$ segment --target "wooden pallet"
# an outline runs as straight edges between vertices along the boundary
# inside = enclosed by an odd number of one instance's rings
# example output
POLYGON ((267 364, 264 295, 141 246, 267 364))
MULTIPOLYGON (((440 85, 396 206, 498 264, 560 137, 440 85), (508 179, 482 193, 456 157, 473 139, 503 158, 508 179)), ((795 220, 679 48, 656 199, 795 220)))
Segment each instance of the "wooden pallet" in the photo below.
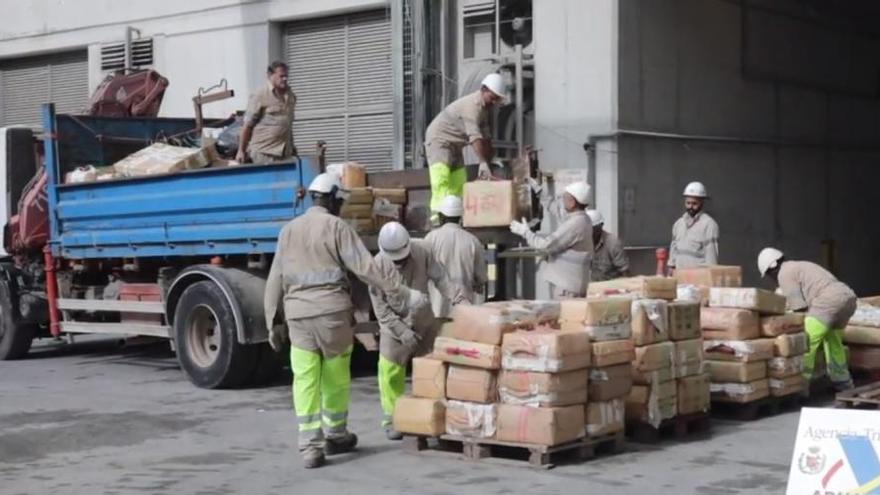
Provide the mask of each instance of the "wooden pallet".
POLYGON ((648 423, 637 421, 628 421, 626 427, 627 435, 633 440, 640 443, 656 443, 668 435, 680 439, 699 433, 708 433, 711 428, 711 421, 709 412, 703 412, 677 416, 664 420, 656 427, 648 423))
POLYGON ((623 431, 611 434, 584 438, 554 446, 502 441, 491 439, 480 439, 451 435, 443 435, 439 437, 431 437, 415 435, 405 435, 403 441, 404 450, 412 452, 429 452, 442 455, 450 455, 472 461, 483 460, 504 464, 525 465, 545 469, 553 468, 557 462, 566 458, 577 461, 589 460, 601 453, 619 453, 625 448, 625 440, 623 431))
POLYGON ((778 415, 782 412, 800 410, 804 400, 800 392, 782 396, 770 396, 750 402, 744 403, 721 401, 712 401, 712 412, 716 415, 742 421, 752 421, 762 417, 778 415))
POLYGON ((880 381, 876 381, 871 383, 838 393, 836 396, 835 406, 846 408, 863 408, 880 409, 880 381))

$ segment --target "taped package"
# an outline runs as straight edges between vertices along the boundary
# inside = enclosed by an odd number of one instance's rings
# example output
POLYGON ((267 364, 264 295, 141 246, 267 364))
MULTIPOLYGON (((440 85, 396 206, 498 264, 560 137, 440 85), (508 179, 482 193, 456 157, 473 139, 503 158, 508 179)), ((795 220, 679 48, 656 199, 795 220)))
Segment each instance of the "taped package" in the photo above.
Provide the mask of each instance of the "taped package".
POLYGON ((856 369, 870 371, 880 370, 880 347, 872 346, 852 345, 848 347, 850 351, 850 357, 848 361, 851 368, 856 369))
POLYGON ((768 379, 762 379, 747 383, 710 383, 710 390, 713 401, 723 402, 746 403, 764 398, 769 395, 769 383, 768 379))
POLYGON ((632 328, 632 337, 633 341, 636 346, 642 346, 666 341, 669 339, 667 327, 668 313, 667 301, 659 299, 639 299, 632 301, 631 306, 632 328))
POLYGON ((366 186, 366 167, 358 162, 350 161, 341 164, 341 180, 343 188, 347 190, 366 186))
POLYGON ((581 323, 592 326, 609 326, 629 322, 631 318, 630 309, 630 299, 618 297, 600 297, 598 298, 589 298, 569 299, 560 301, 560 312, 559 319, 564 322, 581 323))
POLYGON ((594 437, 616 433, 624 430, 625 426, 625 403, 623 398, 618 398, 606 401, 591 402, 585 406, 585 410, 586 430, 587 436, 594 437))
POLYGON ((675 341, 697 339, 701 338, 701 321, 700 319, 701 307, 699 303, 683 301, 674 301, 669 303, 667 308, 668 316, 668 333, 669 339, 675 341))
POLYGON ((380 188, 374 187, 372 188, 374 199, 383 199, 393 204, 403 205, 407 203, 407 188, 380 188))
POLYGON ((582 370, 555 374, 523 371, 503 370, 500 375, 499 382, 500 399, 504 404, 527 405, 537 407, 546 407, 563 406, 586 403, 588 396, 588 377, 586 372, 582 370))
POLYGON ((748 383, 768 377, 767 361, 744 362, 716 361, 709 360, 705 362, 712 382, 723 383, 748 383))
POLYGON ((687 377, 706 372, 708 369, 706 361, 693 361, 688 363, 678 364, 673 368, 673 376, 677 379, 687 377))
POLYGON ((785 334, 777 336, 774 340, 774 355, 779 356, 786 357, 806 354, 809 348, 809 343, 807 334, 801 330, 801 332, 792 334, 785 334))
POLYGON ((593 342, 591 345, 591 362, 590 366, 593 368, 600 368, 624 363, 629 364, 635 359, 635 351, 633 342, 630 340, 615 340, 613 341, 593 342))
POLYGON ((481 403, 498 402, 498 392, 497 371, 450 364, 447 377, 446 386, 447 399, 481 403))
POLYGON ((804 359, 802 355, 787 357, 774 357, 767 361, 767 373, 770 378, 779 379, 794 375, 802 375, 804 370, 804 359))
POLYGON ((784 334, 804 332, 804 313, 787 313, 782 315, 763 316, 760 320, 760 330, 762 336, 773 337, 784 334))
POLYGON ((703 347, 705 359, 728 361, 738 361, 743 362, 760 361, 770 359, 774 354, 775 339, 770 338, 761 338, 763 339, 744 340, 707 340, 703 342, 703 347))
POLYGON ((669 419, 677 415, 677 388, 675 380, 650 386, 637 385, 633 387, 626 401, 625 407, 627 420, 643 422, 657 428, 663 420, 669 419))
POLYGON ((864 326, 860 326, 849 324, 844 328, 844 343, 853 344, 880 346, 880 328, 864 326))
POLYGON ((675 346, 673 342, 661 342, 663 343, 654 344, 635 348, 636 357, 633 361, 633 369, 641 372, 658 370, 659 369, 671 369, 675 350, 675 346))
POLYGON ((588 335, 581 333, 577 333, 541 330, 531 331, 519 331, 506 334, 503 339, 502 346, 502 365, 505 369, 544 372, 557 372, 588 368, 591 361, 591 346, 588 335))
POLYGON ((447 364, 439 360, 426 357, 417 357, 412 360, 412 392, 414 396, 423 398, 446 399, 446 386, 447 364))
POLYGON ((587 334, 592 342, 596 342, 626 339, 630 339, 632 332, 631 321, 626 322, 606 325, 593 325, 575 322, 562 321, 559 326, 562 332, 582 332, 587 334))
POLYGON ((155 143, 132 154, 113 164, 113 168, 117 175, 124 177, 134 177, 167 174, 208 167, 213 162, 219 159, 213 139, 203 138, 202 148, 195 148, 174 146, 163 143, 155 143))
POLYGON ((848 323, 855 326, 880 327, 880 308, 876 305, 867 303, 863 301, 859 301, 856 310, 848 323))
POLYGON ((578 405, 559 407, 536 407, 501 404, 498 410, 498 430, 497 439, 503 441, 553 446, 581 438, 585 435, 584 405, 578 405))
POLYGON ((666 382, 673 381, 675 377, 674 369, 671 367, 648 371, 641 371, 634 369, 632 373, 634 384, 643 385, 649 385, 666 382))
POLYGON ((499 181, 477 180, 464 183, 463 193, 463 227, 508 227, 512 221, 520 218, 514 184, 509 180, 499 181))
POLYGON ((530 329, 541 324, 555 325, 559 319, 561 310, 560 301, 552 300, 511 300, 509 301, 498 301, 485 303, 481 306, 490 307, 498 307, 506 309, 514 319, 517 328, 526 329, 530 329))
POLYGON ((444 337, 437 337, 434 343, 433 356, 446 362, 450 363, 489 369, 499 369, 501 365, 501 346, 466 341, 444 337))
POLYGON ((531 301, 529 305, 519 301, 507 301, 499 303, 490 303, 479 305, 457 305, 452 309, 451 337, 462 340, 497 345, 501 343, 504 334, 520 329, 530 329, 541 323, 555 322, 558 315, 558 303, 545 303, 541 301, 531 301))
POLYGON ((686 302, 695 303, 699 305, 704 306, 708 304, 709 288, 690 284, 679 284, 677 287, 677 293, 676 302, 686 302))
POLYGON ((755 288, 734 288, 712 287, 710 290, 710 306, 715 307, 741 308, 756 311, 760 313, 772 315, 776 314, 780 315, 785 313, 786 307, 786 297, 767 290, 755 288))
POLYGON ((677 380, 677 389, 678 411, 679 415, 707 412, 710 408, 711 403, 710 386, 710 379, 708 374, 702 373, 677 380))
POLYGON ((633 384, 633 375, 632 366, 628 363, 624 364, 600 368, 592 368, 589 370, 588 393, 589 400, 594 401, 606 401, 628 395, 633 384))
POLYGON ((674 342, 675 350, 673 365, 674 367, 694 362, 699 362, 703 361, 703 342, 700 338, 692 340, 686 340, 674 342))
POLYGON ((742 284, 742 268, 738 266, 710 265, 712 266, 684 268, 675 269, 675 277, 679 284, 690 284, 698 286, 715 287, 740 287, 742 284))
POLYGON ((800 393, 804 387, 804 380, 802 374, 797 374, 795 375, 791 375, 784 378, 769 378, 769 385, 770 395, 777 397, 788 396, 788 395, 800 393))
POLYGON ((432 436, 438 436, 443 434, 446 428, 445 423, 445 414, 446 408, 443 400, 439 399, 420 398, 405 396, 399 398, 396 403, 393 415, 393 425, 395 430, 404 433, 432 436))
POLYGON ((636 277, 621 278, 605 281, 589 283, 588 295, 597 297, 619 295, 631 295, 638 298, 674 300, 677 296, 677 282, 675 278, 654 276, 640 276, 636 277))
POLYGON ((760 337, 759 319, 758 314, 750 310, 731 308, 718 308, 706 307, 701 310, 700 319, 703 337, 710 339, 743 340, 753 339, 760 337))
POLYGON ((498 404, 482 404, 450 400, 446 403, 446 434, 477 438, 491 438, 495 436, 497 428, 498 404))
POLYGON ((364 187, 360 188, 353 188, 349 190, 348 198, 345 201, 345 205, 358 204, 374 205, 374 198, 372 189, 368 187, 364 187))

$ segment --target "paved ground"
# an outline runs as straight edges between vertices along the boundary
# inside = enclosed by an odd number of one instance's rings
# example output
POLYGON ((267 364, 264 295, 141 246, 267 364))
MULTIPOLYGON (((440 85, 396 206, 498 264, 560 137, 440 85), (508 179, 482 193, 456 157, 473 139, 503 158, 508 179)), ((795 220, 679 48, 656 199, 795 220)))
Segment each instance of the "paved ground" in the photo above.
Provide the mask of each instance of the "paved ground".
POLYGON ((166 346, 118 348, 112 340, 81 341, 69 349, 41 344, 26 361, 0 362, 0 494, 64 493, 69 494, 185 493, 192 494, 271 493, 277 492, 360 494, 427 493, 485 494, 520 493, 604 493, 627 494, 665 493, 705 495, 783 493, 798 415, 790 413, 749 423, 716 420, 711 438, 681 443, 667 442, 658 447, 630 447, 626 453, 544 471, 402 453, 398 445, 387 442, 377 427, 379 419, 377 388, 371 375, 355 378, 352 412, 353 429, 362 437, 359 453, 332 459, 332 465, 308 473, 298 465, 289 387, 284 384, 253 390, 213 391, 196 389, 186 380, 166 346))

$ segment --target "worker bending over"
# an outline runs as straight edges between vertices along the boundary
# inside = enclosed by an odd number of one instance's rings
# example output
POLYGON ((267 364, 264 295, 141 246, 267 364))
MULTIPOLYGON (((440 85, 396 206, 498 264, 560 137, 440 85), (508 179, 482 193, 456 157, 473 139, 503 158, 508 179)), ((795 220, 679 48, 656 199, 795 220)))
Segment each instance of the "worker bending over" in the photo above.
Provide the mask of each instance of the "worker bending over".
MULTIPOLYGON (((382 425, 389 440, 401 440, 402 434, 392 428, 392 417, 397 400, 404 392, 407 365, 412 358, 431 352, 439 325, 430 306, 426 305, 415 309, 407 308, 402 311, 389 300, 390 296, 382 286, 371 285, 369 290, 373 308, 380 327, 378 378, 381 405, 383 412, 382 425)), ((455 304, 463 302, 463 296, 448 281, 442 268, 435 260, 428 245, 418 241, 412 241, 405 227, 397 222, 389 222, 381 228, 378 238, 379 252, 375 257, 376 263, 388 278, 402 277, 403 283, 417 291, 426 292, 430 280, 440 291, 455 304)))
POLYGON ((685 201, 685 214, 674 223, 672 230, 672 239, 668 264, 671 272, 678 268, 686 268, 704 265, 716 265, 718 261, 718 250, 719 226, 711 216, 703 210, 705 201, 708 197, 705 186, 699 182, 691 182, 686 187, 683 194, 685 201))
POLYGON ((590 280, 591 260, 593 253, 592 225, 585 211, 589 201, 590 187, 586 182, 576 182, 566 187, 563 196, 563 205, 567 214, 560 226, 550 235, 542 235, 532 232, 526 222, 513 221, 510 225, 511 232, 524 238, 529 246, 544 252, 545 256, 541 263, 541 271, 544 279, 549 283, 550 297, 558 299, 580 297, 585 297, 590 280))
POLYGON ((843 343, 843 330, 856 310, 857 300, 855 292, 822 267, 812 262, 787 260, 782 252, 773 248, 765 248, 758 255, 758 268, 762 276, 766 276, 777 283, 782 294, 786 296, 788 309, 795 311, 806 310, 805 328, 809 338, 809 350, 804 359, 804 376, 808 385, 814 374, 817 355, 821 346, 824 350, 829 375, 836 389, 841 390, 852 388, 853 384, 849 371, 846 352, 843 343))
POLYGON ((448 195, 463 197, 463 187, 467 178, 464 162, 463 150, 465 146, 471 145, 480 161, 479 176, 487 179, 490 173, 488 163, 494 155, 489 118, 491 108, 503 101, 507 92, 502 76, 496 73, 492 73, 483 78, 480 90, 466 95, 451 103, 435 117, 426 130, 425 141, 425 150, 429 167, 429 173, 431 189, 431 210, 434 215, 438 212, 441 201, 448 195))
POLYGON ((629 261, 622 242, 617 236, 604 230, 604 218, 598 210, 590 209, 587 214, 592 224, 592 238, 594 249, 591 266, 591 281, 602 281, 629 276, 629 261))
POLYGON ((236 160, 241 163, 250 162, 261 164, 285 161, 296 154, 293 139, 292 128, 296 98, 288 84, 288 66, 282 62, 274 61, 267 69, 267 84, 249 97, 248 103, 240 136, 236 160))
MULTIPOLYGON (((477 294, 481 293, 487 280, 487 267, 484 248, 479 239, 460 225, 463 209, 461 198, 449 195, 443 199, 438 208, 440 226, 427 234, 425 240, 430 246, 434 258, 445 271, 450 282, 460 290, 464 298, 471 304, 476 303, 477 294)), ((431 298, 435 315, 441 318, 448 318, 451 311, 450 300, 432 289, 431 298)))
POLYGON ((264 299, 265 316, 272 347, 277 350, 281 349, 288 334, 281 326, 275 328, 274 321, 279 303, 283 301, 284 316, 289 330, 291 367, 293 372, 293 400, 299 426, 299 449, 307 469, 324 465, 325 456, 354 450, 358 438, 348 431, 347 424, 350 390, 350 363, 353 341, 353 307, 347 273, 352 273, 365 283, 380 288, 396 308, 412 310, 428 303, 424 293, 405 287, 399 274, 386 272, 376 263, 352 227, 337 217, 344 195, 337 176, 327 173, 316 176, 308 189, 314 204, 306 213, 290 221, 280 232, 276 252, 267 281, 264 299))

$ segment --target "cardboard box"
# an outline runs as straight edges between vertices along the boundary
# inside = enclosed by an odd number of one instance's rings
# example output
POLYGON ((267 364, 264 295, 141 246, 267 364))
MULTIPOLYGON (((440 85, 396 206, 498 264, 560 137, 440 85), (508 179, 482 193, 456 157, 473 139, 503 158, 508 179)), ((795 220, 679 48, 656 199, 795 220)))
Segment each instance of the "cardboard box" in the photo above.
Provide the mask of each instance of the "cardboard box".
POLYGON ((770 291, 754 288, 724 288, 714 287, 710 289, 710 306, 715 307, 726 307, 747 309, 770 315, 779 314, 784 314, 786 309, 786 298, 783 296, 770 291))
POLYGON ((606 401, 617 398, 627 396, 633 384, 633 375, 632 366, 628 363, 618 365, 599 368, 592 368, 589 370, 588 393, 589 400, 596 401, 606 401))
POLYGON ((446 386, 447 398, 456 400, 481 403, 498 402, 498 384, 496 371, 457 365, 449 365, 446 386))
POLYGON ((711 403, 710 388, 710 379, 708 373, 702 373, 677 380, 677 389, 678 411, 679 415, 691 414, 701 412, 707 412, 710 408, 711 403))
POLYGON ((362 234, 370 234, 375 232, 375 225, 372 218, 349 218, 343 219, 345 223, 352 227, 357 233, 362 234))
POLYGON ((591 282, 588 288, 588 296, 595 297, 622 295, 630 295, 636 298, 674 300, 677 296, 677 283, 675 278, 654 276, 637 276, 639 277, 620 278, 607 281, 591 282))
POLYGON ((701 311, 701 324, 703 338, 729 340, 745 340, 758 338, 760 333, 758 313, 748 310, 729 308, 721 308, 703 307, 701 311))
POLYGON ((781 397, 799 393, 804 389, 804 381, 802 373, 779 379, 775 378, 770 378, 768 381, 770 395, 777 397, 781 397))
POLYGON ((600 368, 623 363, 630 364, 635 358, 635 353, 634 346, 631 340, 614 340, 612 341, 593 342, 591 345, 591 362, 590 367, 595 368, 600 368))
POLYGON ((417 357, 412 360, 412 392, 414 396, 423 398, 446 399, 446 385, 447 365, 443 361, 427 357, 417 357))
POLYGON ((484 302, 483 306, 504 308, 514 317, 517 327, 523 329, 531 329, 542 324, 555 325, 559 319, 560 315, 561 307, 560 301, 554 300, 509 300, 509 301, 484 302))
POLYGON ((697 302, 681 301, 674 301, 669 303, 667 307, 668 317, 668 333, 669 339, 675 341, 697 339, 701 338, 701 322, 700 318, 701 304, 697 302))
POLYGON ((374 199, 384 199, 393 204, 404 205, 407 203, 407 190, 404 188, 378 188, 374 187, 372 190, 374 199))
POLYGON ((395 430, 404 433, 432 436, 439 436, 445 432, 445 406, 443 400, 403 396, 397 400, 393 415, 393 425, 395 430))
POLYGON ((777 379, 787 377, 793 375, 802 375, 804 370, 804 363, 802 354, 797 356, 787 357, 774 357, 767 361, 767 371, 768 377, 777 379))
POLYGON ((356 188, 361 188, 366 187, 366 167, 356 162, 351 161, 342 164, 342 177, 341 181, 343 189, 350 190, 356 188))
POLYGON ((340 217, 346 219, 363 219, 368 218, 372 219, 373 215, 373 206, 369 204, 351 204, 345 203, 341 208, 339 214, 340 217))
POLYGON ((712 382, 723 383, 747 383, 762 379, 767 377, 767 361, 745 362, 716 361, 706 360, 706 366, 712 382))
POLYGON ((477 342, 494 345, 500 345, 504 334, 514 331, 518 328, 519 316, 503 306, 473 305, 459 304, 452 309, 450 327, 451 337, 456 339, 473 342, 477 342))
POLYGON ((844 330, 844 343, 853 344, 880 346, 880 328, 876 327, 861 326, 855 325, 847 325, 844 330))
POLYGON ((760 327, 761 335, 771 337, 789 333, 799 333, 804 331, 804 313, 788 313, 781 315, 764 316, 760 320, 760 327))
POLYGON ((652 371, 665 368, 672 369, 673 357, 675 350, 675 345, 671 342, 663 342, 656 344, 634 348, 636 356, 633 362, 633 366, 634 370, 645 372, 646 371, 652 371))
POLYGON ((489 369, 499 369, 501 366, 501 350, 500 346, 481 343, 470 342, 461 340, 443 337, 438 337, 434 343, 433 356, 446 362, 450 363, 489 369))
POLYGON ((703 343, 701 339, 694 339, 674 342, 675 350, 673 366, 676 367, 690 363, 703 361, 703 343))
POLYGON ((761 399, 769 395, 769 382, 766 378, 747 383, 710 383, 711 396, 713 401, 723 402, 746 403, 761 399))
POLYGON ((680 268, 675 270, 675 277, 679 284, 689 284, 698 286, 717 287, 740 287, 742 283, 742 267, 736 266, 710 265, 712 266, 685 268, 680 268))
POLYGON ((497 439, 503 441, 544 445, 557 445, 584 437, 585 433, 584 405, 577 405, 562 407, 541 408, 503 404, 499 406, 497 439))
POLYGON ((668 310, 666 301, 657 299, 641 299, 632 301, 631 309, 632 321, 632 337, 633 341, 636 346, 643 346, 663 342, 668 340, 668 310))
POLYGON ((505 334, 502 341, 502 365, 505 369, 544 372, 557 372, 588 368, 591 361, 591 346, 588 335, 581 333, 572 333, 538 329, 531 331, 521 331, 505 334))
POLYGON ((643 385, 650 385, 672 381, 676 378, 673 367, 666 368, 650 371, 645 371, 633 370, 632 375, 634 384, 643 385))
POLYGON ((625 415, 627 420, 643 422, 658 427, 663 420, 673 418, 677 413, 677 393, 675 381, 671 381, 671 385, 667 384, 660 387, 637 385, 633 387, 625 402, 625 415), (674 391, 671 395, 667 393, 663 396, 659 394, 669 387, 674 391))
POLYGON ((618 398, 606 401, 592 402, 586 405, 585 410, 586 432, 588 437, 594 437, 616 433, 624 430, 625 426, 625 403, 623 398, 618 398))
POLYGON ((629 321, 621 323, 609 325, 592 325, 576 322, 570 322, 564 321, 560 323, 560 330, 564 332, 579 332, 586 333, 592 342, 610 341, 615 340, 630 339, 632 334, 631 323, 629 321))
POLYGON ((880 370, 880 347, 875 346, 853 345, 848 346, 850 353, 849 364, 850 368, 859 370, 872 371, 880 370))
POLYGON ((113 169, 118 176, 125 177, 136 177, 167 174, 208 167, 214 161, 219 159, 213 140, 204 139, 202 148, 197 148, 174 146, 163 143, 155 143, 132 154, 113 164, 113 169))
POLYGON ((353 188, 349 190, 349 195, 345 202, 348 205, 359 204, 370 205, 371 209, 374 202, 374 198, 372 189, 367 187, 363 187, 361 188, 353 188))
POLYGON ((446 423, 445 430, 447 434, 477 438, 491 438, 495 436, 497 428, 498 404, 483 404, 451 400, 447 400, 446 405, 446 423))
POLYGON ((503 370, 500 375, 499 382, 499 390, 501 401, 508 404, 521 405, 527 405, 537 407, 555 407, 586 403, 588 396, 588 374, 583 370, 578 370, 562 373, 543 373, 523 371, 503 370))
POLYGON ((690 362, 674 366, 673 371, 673 375, 675 379, 691 376, 702 373, 707 372, 706 361, 699 361, 695 362, 690 362))
POLYGON ((627 298, 600 297, 594 298, 567 299, 560 302, 560 321, 583 323, 590 326, 606 326, 629 322, 631 318, 631 300, 627 298))
POLYGON ((464 227, 482 227, 499 226, 507 227, 514 220, 519 220, 514 185, 512 181, 484 181, 478 180, 465 183, 463 203, 464 208, 463 221, 464 227))
POLYGON ((707 340, 703 342, 703 347, 705 359, 747 362, 767 360, 773 357, 775 340, 771 338, 763 338, 743 341, 735 340, 707 340))
POLYGON ((801 355, 806 354, 809 349, 809 343, 807 334, 802 331, 798 333, 778 335, 774 340, 774 355, 785 357, 801 355))

